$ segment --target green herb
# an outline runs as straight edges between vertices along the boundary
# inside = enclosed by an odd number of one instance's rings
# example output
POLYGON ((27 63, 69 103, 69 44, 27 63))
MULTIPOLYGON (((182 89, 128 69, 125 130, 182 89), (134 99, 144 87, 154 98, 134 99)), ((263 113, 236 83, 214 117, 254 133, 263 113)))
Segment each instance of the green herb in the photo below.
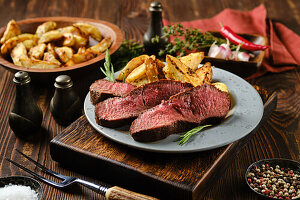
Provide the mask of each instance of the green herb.
POLYGON ((192 129, 186 132, 182 133, 182 135, 175 141, 179 141, 179 143, 177 144, 181 145, 185 144, 189 139, 204 128, 206 127, 213 126, 211 125, 202 125, 204 126, 200 126, 192 129))
POLYGON ((160 37, 157 35, 151 39, 151 41, 153 44, 158 43, 159 43, 160 37))
POLYGON ((138 42, 134 42, 129 40, 124 40, 121 45, 119 49, 112 55, 112 62, 114 63, 116 71, 123 68, 132 58, 142 55, 144 53, 144 49, 142 44, 141 46, 138 42))
MULTIPOLYGON (((206 48, 208 48, 216 41, 217 43, 215 44, 220 45, 226 43, 226 39, 214 36, 212 33, 208 32, 202 32, 198 29, 185 28, 180 24, 176 24, 178 25, 173 25, 165 26, 164 29, 164 37, 165 37, 170 41, 171 38, 174 38, 173 42, 169 42, 166 46, 165 49, 164 49, 159 52, 159 56, 163 56, 165 54, 169 54, 173 55, 182 56, 186 55, 193 51, 202 51, 206 48)), ((232 45, 229 47, 233 50, 236 49, 236 45, 232 45)))
POLYGON ((111 60, 108 50, 106 50, 106 54, 105 58, 104 69, 100 67, 101 71, 106 75, 106 79, 112 82, 116 82, 114 75, 114 68, 111 62, 111 60))

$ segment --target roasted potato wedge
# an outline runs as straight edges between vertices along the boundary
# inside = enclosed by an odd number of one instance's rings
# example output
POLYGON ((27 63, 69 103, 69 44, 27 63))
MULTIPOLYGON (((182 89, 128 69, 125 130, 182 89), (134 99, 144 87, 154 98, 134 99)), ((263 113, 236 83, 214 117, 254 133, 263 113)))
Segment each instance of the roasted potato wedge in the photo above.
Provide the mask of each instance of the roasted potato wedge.
POLYGON ((66 63, 72 58, 73 54, 73 50, 69 47, 56 47, 55 50, 55 52, 58 56, 62 62, 66 63))
POLYGON ((105 51, 110 47, 112 42, 111 43, 111 38, 108 37, 108 38, 103 39, 102 41, 95 45, 87 49, 87 51, 91 51, 93 53, 97 55, 99 55, 105 51))
POLYGON ((6 41, 1 47, 1 52, 4 56, 6 54, 14 48, 17 44, 26 40, 33 39, 37 39, 37 36, 32 34, 28 34, 24 33, 26 34, 21 34, 17 36, 11 38, 6 41))
POLYGON ((195 72, 200 79, 203 83, 211 83, 212 81, 213 72, 212 71, 211 64, 208 62, 206 63, 201 67, 195 71, 195 72))
POLYGON ((1 44, 3 44, 8 40, 13 37, 17 36, 21 34, 21 31, 19 27, 15 21, 16 20, 10 20, 8 24, 7 25, 6 29, 0 41, 1 44))
POLYGON ((144 77, 146 77, 146 72, 145 63, 142 64, 134 69, 129 75, 128 73, 128 77, 127 75, 125 81, 127 83, 137 82, 135 81, 144 77))
POLYGON ((73 35, 74 39, 74 43, 73 47, 76 49, 80 49, 78 48, 82 47, 86 46, 88 42, 88 38, 83 37, 79 35, 73 35))
POLYGON ((46 43, 50 42, 63 38, 64 34, 64 33, 58 30, 53 30, 48 32, 47 32, 43 34, 40 38, 38 43, 40 44, 42 43, 46 43))
POLYGON ((46 44, 42 43, 43 44, 38 44, 38 45, 31 48, 29 52, 29 56, 30 58, 35 59, 41 60, 43 58, 46 47, 46 44))
POLYGON ((74 46, 75 42, 75 39, 73 34, 71 33, 66 33, 62 36, 64 36, 63 46, 67 46, 70 47, 74 46))
POLYGON ((93 53, 89 51, 84 51, 86 52, 82 53, 73 54, 72 58, 67 62, 65 66, 69 66, 80 63, 87 61, 97 56, 93 53))
POLYGON ((212 83, 212 85, 213 85, 220 90, 224 92, 229 93, 228 89, 226 85, 227 84, 225 84, 221 82, 215 82, 217 83, 212 83))
POLYGON ((133 85, 139 86, 144 85, 148 83, 150 83, 150 81, 149 81, 147 76, 144 76, 139 79, 137 79, 133 82, 130 83, 133 85))
POLYGON ((122 69, 120 73, 116 79, 116 80, 121 81, 123 81, 124 77, 127 77, 134 69, 138 67, 145 62, 146 59, 150 57, 147 55, 141 55, 141 56, 133 58, 133 59, 128 62, 126 66, 122 69))
POLYGON ((86 48, 84 47, 80 47, 77 52, 79 54, 84 54, 86 52, 86 48))
POLYGON ((28 59, 27 52, 25 45, 21 42, 17 44, 13 49, 11 53, 11 56, 14 64, 19 66, 23 66, 22 65, 20 61, 20 59, 28 59))
POLYGON ((92 37, 98 41, 99 43, 102 39, 102 37, 101 33, 97 27, 93 25, 85 23, 76 23, 72 25, 76 27, 82 32, 86 35, 88 35, 92 37))
POLYGON ((50 43, 48 43, 47 46, 47 52, 49 52, 55 56, 56 56, 55 49, 55 48, 54 44, 50 43))
POLYGON ((36 39, 30 39, 26 40, 22 42, 27 50, 31 49, 32 48, 37 45, 37 41, 39 40, 36 39))
POLYGON ((55 23, 57 22, 49 21, 44 23, 40 25, 39 25, 36 31, 36 34, 39 38, 45 33, 56 28, 57 24, 55 23))
POLYGON ((27 68, 31 68, 46 69, 51 69, 60 67, 60 65, 46 61, 36 60, 28 58, 24 59, 26 58, 20 58, 21 67, 22 66, 27 68))
POLYGON ((197 70, 198 66, 202 61, 204 58, 204 52, 198 52, 196 53, 190 53, 189 55, 182 57, 179 58, 180 61, 187 66, 193 71, 197 70))
POLYGON ((51 52, 48 52, 44 53, 43 61, 44 60, 45 61, 49 61, 47 62, 53 63, 58 65, 62 65, 61 64, 55 57, 56 56, 51 53, 51 52))
MULTIPOLYGON (((159 75, 157 63, 155 62, 155 58, 154 56, 154 60, 152 56, 147 59, 146 60, 144 64, 145 66, 145 74, 146 74, 149 81, 150 82, 158 81, 159 79, 159 75)), ((131 75, 130 73, 129 76, 131 75)))
POLYGON ((166 79, 176 80, 178 81, 185 82, 189 82, 189 80, 178 68, 175 63, 172 63, 172 59, 171 61, 167 56, 166 63, 167 61, 167 65, 163 68, 163 71, 165 75, 166 79))

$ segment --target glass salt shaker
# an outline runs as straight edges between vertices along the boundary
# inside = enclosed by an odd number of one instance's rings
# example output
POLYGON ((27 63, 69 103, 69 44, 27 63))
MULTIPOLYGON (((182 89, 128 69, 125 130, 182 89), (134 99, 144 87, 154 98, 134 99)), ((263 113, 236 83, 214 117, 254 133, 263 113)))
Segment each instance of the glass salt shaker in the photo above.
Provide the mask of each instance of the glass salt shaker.
POLYGON ((32 137, 40 128, 42 122, 43 116, 42 110, 40 108, 36 103, 33 97, 30 86, 31 79, 27 72, 21 71, 15 73, 13 81, 16 87, 16 96, 14 105, 13 109, 9 115, 9 124, 14 133, 19 137, 23 139, 28 139, 32 137))
POLYGON ((50 106, 50 110, 56 122, 62 125, 67 125, 69 124, 79 117, 81 113, 81 102, 79 97, 75 92, 73 88, 73 83, 69 75, 59 75, 55 80, 54 86, 56 87, 55 92, 53 98, 51 99, 50 106))
POLYGON ((163 31, 162 12, 162 6, 160 2, 152 2, 150 5, 149 10, 151 14, 151 20, 148 28, 146 33, 144 35, 144 47, 148 55, 158 55, 159 50, 164 48, 167 42, 167 39, 163 37, 163 31))

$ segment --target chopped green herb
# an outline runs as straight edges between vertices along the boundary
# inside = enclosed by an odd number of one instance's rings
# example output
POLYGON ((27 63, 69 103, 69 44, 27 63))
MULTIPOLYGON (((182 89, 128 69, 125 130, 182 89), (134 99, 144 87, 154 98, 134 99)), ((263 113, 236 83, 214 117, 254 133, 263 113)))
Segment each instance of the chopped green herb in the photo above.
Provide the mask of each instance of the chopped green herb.
POLYGON ((106 79, 112 82, 116 82, 114 75, 114 68, 111 62, 111 60, 108 50, 106 50, 106 54, 105 58, 104 69, 100 67, 101 71, 106 75, 106 79))
POLYGON ((179 143, 177 144, 181 145, 186 144, 184 143, 188 142, 189 139, 204 128, 206 127, 213 126, 211 125, 204 125, 202 126, 196 127, 188 131, 181 134, 181 136, 175 141, 179 141, 179 143))

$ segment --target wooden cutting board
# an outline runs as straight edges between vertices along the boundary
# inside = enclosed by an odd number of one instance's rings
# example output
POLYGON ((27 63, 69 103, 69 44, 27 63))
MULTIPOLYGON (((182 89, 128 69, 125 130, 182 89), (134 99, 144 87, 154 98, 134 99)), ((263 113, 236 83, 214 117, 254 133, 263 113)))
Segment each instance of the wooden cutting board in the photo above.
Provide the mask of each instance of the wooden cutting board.
POLYGON ((147 152, 131 148, 112 141, 104 137, 99 132, 95 131, 84 116, 82 116, 64 130, 50 142, 50 151, 52 159, 69 168, 84 174, 108 183, 108 184, 121 186, 128 189, 162 199, 201 199, 213 181, 220 175, 236 154, 249 140, 261 125, 269 116, 271 112, 276 106, 277 100, 276 93, 269 94, 268 92, 258 87, 256 87, 264 102, 264 114, 261 122, 250 134, 238 141, 224 147, 204 152, 184 154, 166 154, 147 152))

